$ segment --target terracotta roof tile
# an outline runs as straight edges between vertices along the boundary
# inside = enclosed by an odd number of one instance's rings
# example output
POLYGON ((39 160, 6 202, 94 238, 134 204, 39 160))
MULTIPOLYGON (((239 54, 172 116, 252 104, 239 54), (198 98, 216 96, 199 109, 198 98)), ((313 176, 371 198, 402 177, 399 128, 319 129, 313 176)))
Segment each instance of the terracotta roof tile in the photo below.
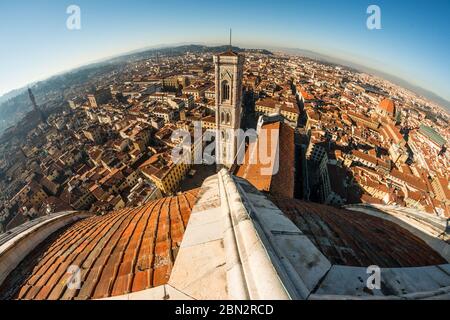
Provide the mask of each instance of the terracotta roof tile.
POLYGON ((141 290, 167 283, 192 209, 198 198, 199 188, 174 197, 154 200, 139 208, 127 208, 101 216, 92 217, 75 223, 55 233, 35 249, 4 282, 0 292, 8 292, 8 298, 25 299, 87 299, 108 297, 141 290), (66 273, 70 265, 81 266, 82 285, 80 290, 68 290, 66 283, 70 275, 66 273))
POLYGON ((168 282, 170 275, 170 271, 171 271, 170 267, 166 265, 162 265, 162 266, 155 268, 153 274, 153 279, 152 283, 153 287, 157 287, 157 286, 165 284, 168 282))
POLYGON ((229 50, 225 52, 219 54, 219 56, 238 56, 239 54, 231 50, 229 50))
MULTIPOLYGON (((290 198, 294 196, 294 166, 295 157, 294 130, 284 123, 276 122, 263 125, 262 128, 266 130, 266 135, 262 134, 258 139, 256 143, 252 143, 246 151, 244 162, 239 168, 236 175, 247 180, 260 191, 270 192, 274 196, 290 198), (270 164, 263 163, 263 159, 260 159, 260 153, 259 148, 266 144, 267 156, 271 158, 270 164), (278 172, 275 174, 268 174, 262 171, 274 172, 276 163, 278 161, 278 172), (278 159, 272 151, 275 145, 278 147, 278 159), (276 141, 272 141, 273 132, 276 132, 276 141), (249 158, 257 154, 254 160, 249 158)), ((267 162, 265 158, 264 162, 267 162)))
POLYGON ((377 265, 384 268, 389 267, 417 267, 421 266, 445 264, 445 260, 422 240, 393 222, 359 212, 339 209, 314 203, 310 203, 292 199, 273 199, 277 205, 305 234, 333 264, 364 267, 371 265, 377 265))
POLYGON ((380 102, 379 107, 384 110, 388 113, 390 114, 394 114, 395 109, 395 105, 393 101, 389 99, 384 99, 380 102))

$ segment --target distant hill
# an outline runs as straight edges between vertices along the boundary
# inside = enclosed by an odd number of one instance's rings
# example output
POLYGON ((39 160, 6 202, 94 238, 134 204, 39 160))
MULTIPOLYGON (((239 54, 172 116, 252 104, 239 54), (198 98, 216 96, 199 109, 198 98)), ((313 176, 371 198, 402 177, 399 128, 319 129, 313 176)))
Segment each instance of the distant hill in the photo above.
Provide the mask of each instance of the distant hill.
MULTIPOLYGON (((208 46, 200 44, 185 44, 177 46, 155 47, 138 50, 118 56, 109 58, 102 61, 86 65, 82 67, 63 73, 54 76, 48 79, 29 85, 34 87, 33 90, 38 101, 42 101, 48 94, 52 90, 57 92, 58 100, 63 101, 64 91, 75 85, 81 85, 90 78, 94 77, 115 67, 119 64, 155 57, 156 54, 174 56, 188 52, 195 53, 203 53, 207 52, 218 53, 228 50, 229 46, 224 45, 220 46, 208 46)), ((359 72, 363 72, 375 75, 385 79, 425 97, 438 104, 450 111, 450 102, 430 91, 414 85, 396 76, 389 74, 361 65, 352 62, 318 53, 313 51, 300 49, 278 48, 271 49, 293 54, 297 54, 326 63, 331 63, 347 67, 359 72)), ((14 90, 0 97, 0 133, 8 127, 14 125, 19 120, 32 108, 26 93, 27 86, 22 88, 14 90)), ((272 51, 265 49, 246 49, 234 46, 231 48, 237 52, 251 52, 272 55, 272 51)))
MULTIPOLYGON (((108 60, 109 61, 124 61, 137 60, 149 58, 154 57, 156 53, 163 55, 178 55, 183 54, 187 52, 196 53, 208 53, 206 52, 218 53, 226 51, 230 48, 226 45, 220 46, 215 46, 197 45, 191 44, 189 45, 183 45, 179 46, 171 47, 154 48, 142 51, 134 52, 116 57, 108 60)), ((272 55, 273 53, 268 50, 264 49, 246 49, 234 46, 232 46, 233 51, 238 52, 251 52, 272 55)))
MULTIPOLYGON (((156 54, 165 55, 179 55, 187 52, 198 53, 210 52, 217 53, 228 50, 229 46, 218 46, 194 45, 190 44, 171 47, 150 48, 132 52, 91 64, 53 76, 45 80, 34 83, 19 89, 13 90, 0 97, 0 133, 9 127, 14 125, 30 111, 32 107, 27 94, 27 87, 32 87, 34 93, 38 102, 47 100, 49 92, 53 92, 53 97, 63 104, 65 91, 70 89, 71 86, 77 86, 81 85, 89 79, 109 71, 121 64, 138 60, 153 58, 156 54)), ((244 49, 233 46, 233 50, 239 52, 254 52, 271 55, 270 51, 263 49, 244 49)))
POLYGON ((24 88, 15 89, 1 96, 0 97, 0 104, 9 100, 10 99, 11 99, 26 91, 27 89, 26 87, 22 87, 24 88))
MULTIPOLYGON (((73 86, 77 86, 84 83, 89 79, 112 69, 115 66, 107 63, 95 64, 88 67, 85 67, 52 77, 34 84, 30 85, 36 98, 37 103, 40 107, 45 109, 49 100, 59 104, 64 104, 65 94, 73 86)), ((33 108, 29 98, 26 88, 15 91, 15 96, 8 99, 0 104, 0 133, 4 131, 5 129, 14 125, 25 116, 33 108)))

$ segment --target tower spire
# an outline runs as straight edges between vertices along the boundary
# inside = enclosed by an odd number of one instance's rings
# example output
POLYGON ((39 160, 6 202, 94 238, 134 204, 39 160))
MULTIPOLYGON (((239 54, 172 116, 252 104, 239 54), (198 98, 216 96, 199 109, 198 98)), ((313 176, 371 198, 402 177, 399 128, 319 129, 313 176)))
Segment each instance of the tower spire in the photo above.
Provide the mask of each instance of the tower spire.
POLYGON ((34 95, 31 90, 32 89, 28 88, 28 92, 31 103, 32 101, 33 108, 35 111, 39 111, 39 107, 37 105, 34 95))
POLYGON ((31 90, 31 88, 28 88, 28 91, 29 97, 32 103, 34 111, 38 113, 42 122, 45 122, 45 117, 43 113, 37 104, 36 101, 35 97, 31 90))
POLYGON ((216 159, 217 169, 219 170, 223 167, 230 169, 234 167, 236 160, 241 160, 236 157, 238 151, 237 140, 235 134, 236 130, 240 128, 242 117, 242 83, 244 60, 244 56, 232 51, 232 31, 230 28, 229 47, 229 51, 215 55, 214 54, 215 75, 215 88, 216 142, 216 159))

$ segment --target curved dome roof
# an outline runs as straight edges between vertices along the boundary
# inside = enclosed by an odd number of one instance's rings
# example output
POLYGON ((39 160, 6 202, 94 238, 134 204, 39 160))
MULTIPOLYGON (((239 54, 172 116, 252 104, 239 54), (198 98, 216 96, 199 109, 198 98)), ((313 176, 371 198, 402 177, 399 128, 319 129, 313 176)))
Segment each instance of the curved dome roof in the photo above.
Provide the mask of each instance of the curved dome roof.
POLYGON ((394 114, 395 110, 395 105, 393 101, 389 99, 385 99, 381 101, 379 107, 383 110, 390 114, 394 114))
POLYGON ((195 189, 177 196, 152 201, 141 207, 124 209, 101 216, 91 217, 75 223, 55 233, 38 246, 8 277, 0 288, 1 298, 26 299, 95 299, 115 296, 159 286, 167 283, 193 207, 198 198, 199 190, 195 189), (81 273, 81 287, 78 291, 69 289, 66 284, 70 276, 67 271, 71 265, 79 266, 81 273))
MULTIPOLYGON (((11 255, 19 256, 26 243, 29 249, 8 272, 8 276, 0 287, 0 299, 202 299, 214 300, 235 299, 351 299, 368 298, 401 299, 450 298, 450 245, 439 238, 444 226, 442 219, 432 218, 423 213, 406 211, 402 208, 361 205, 342 209, 291 199, 270 199, 244 179, 231 175, 224 169, 205 180, 201 189, 153 201, 139 208, 129 208, 79 221, 40 238, 31 230, 9 241, 0 253, 0 266, 10 263, 11 255), (365 279, 369 277, 367 270, 368 265, 377 265, 380 269, 382 282, 380 289, 368 289, 365 279), (67 287, 69 266, 79 266, 80 288, 67 287)), ((40 228, 41 233, 47 229, 45 222, 40 228)))
POLYGON ((319 249, 333 264, 358 267, 367 267, 371 265, 376 265, 382 268, 417 267, 446 264, 446 260, 442 257, 420 238, 393 222, 378 217, 355 211, 340 209, 328 206, 291 199, 275 200, 276 204, 319 249))

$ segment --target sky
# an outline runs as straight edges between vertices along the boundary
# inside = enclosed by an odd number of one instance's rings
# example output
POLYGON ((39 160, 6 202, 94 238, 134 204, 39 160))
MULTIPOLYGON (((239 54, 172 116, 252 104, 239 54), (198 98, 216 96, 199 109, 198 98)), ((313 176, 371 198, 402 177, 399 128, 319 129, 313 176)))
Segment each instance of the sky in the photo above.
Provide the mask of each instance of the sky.
POLYGON ((431 91, 450 101, 450 0, 410 0, 406 1, 378 0, 312 0, 278 1, 230 0, 223 1, 135 0, 0 0, 0 95, 33 82, 98 60, 144 47, 181 43, 227 44, 229 28, 233 28, 233 44, 242 47, 284 47, 305 49, 343 59, 398 76, 414 84, 431 91), (368 5, 378 5, 381 10, 381 30, 369 30, 366 26, 368 5), (81 10, 81 30, 70 30, 65 26, 69 15, 66 11, 69 5, 78 5, 81 10))

